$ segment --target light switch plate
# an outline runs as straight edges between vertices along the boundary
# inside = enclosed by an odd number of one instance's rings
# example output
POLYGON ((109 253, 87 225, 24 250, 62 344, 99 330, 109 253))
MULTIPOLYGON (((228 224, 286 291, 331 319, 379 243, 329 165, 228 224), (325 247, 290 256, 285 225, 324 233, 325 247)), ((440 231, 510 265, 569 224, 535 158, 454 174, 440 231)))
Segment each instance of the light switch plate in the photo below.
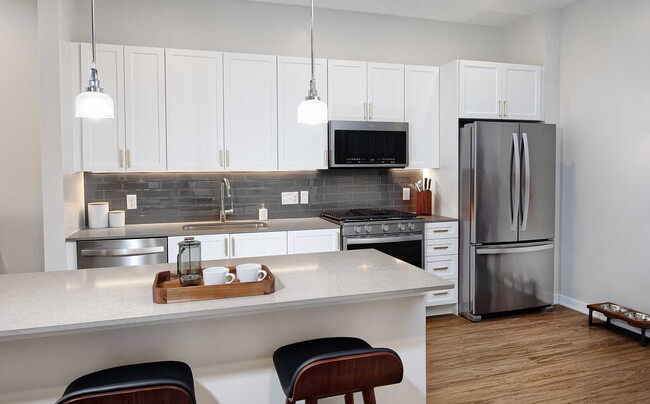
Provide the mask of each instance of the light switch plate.
POLYGON ((403 192, 402 199, 406 201, 409 200, 410 200, 410 188, 403 188, 403 192))
POLYGON ((127 209, 131 210, 132 209, 137 209, 137 195, 128 195, 126 196, 127 204, 127 209))
POLYGON ((301 191, 300 194, 300 204, 308 204, 309 202, 309 191, 301 191))
POLYGON ((282 205, 289 205, 298 204, 299 202, 299 193, 297 192, 282 192, 281 195, 282 201, 282 205))

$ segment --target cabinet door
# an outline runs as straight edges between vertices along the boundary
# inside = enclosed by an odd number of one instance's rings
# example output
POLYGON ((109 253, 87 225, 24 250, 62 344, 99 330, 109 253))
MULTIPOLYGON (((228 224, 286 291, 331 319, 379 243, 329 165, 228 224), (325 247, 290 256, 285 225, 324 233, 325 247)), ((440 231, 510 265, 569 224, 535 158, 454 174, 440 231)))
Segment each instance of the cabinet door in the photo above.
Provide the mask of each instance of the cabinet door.
POLYGON ((328 107, 330 120, 363 120, 367 118, 367 63, 363 62, 328 60, 328 107))
POLYGON ((439 168, 439 71, 438 67, 418 66, 405 66, 405 117, 409 125, 409 155, 408 160, 410 168, 439 168))
POLYGON ((218 234, 216 235, 177 236, 168 237, 168 262, 173 263, 177 262, 178 249, 178 243, 184 240, 185 237, 194 237, 194 239, 201 242, 201 257, 202 261, 215 260, 228 258, 229 234, 218 234))
POLYGON ((277 169, 277 89, 276 56, 237 54, 224 54, 224 114, 226 154, 226 170, 268 170, 277 169))
POLYGON ((404 65, 395 64, 373 63, 368 63, 368 119, 383 122, 404 122, 404 65))
POLYGON ((230 258, 240 258, 262 256, 287 255, 287 232, 266 232, 264 233, 242 233, 230 235, 230 258))
POLYGON ((168 170, 218 170, 223 168, 223 74, 222 53, 214 52, 166 49, 167 133, 167 162, 168 170))
MULTIPOLYGON (((96 52, 96 62, 100 83, 105 93, 113 97, 115 118, 111 119, 82 119, 83 167, 84 171, 125 171, 124 156, 125 144, 124 95, 124 76, 123 47, 114 45, 97 45, 96 52)), ((84 91, 88 86, 89 75, 92 58, 91 44, 83 43, 81 47, 81 87, 84 91)))
POLYGON ((459 118, 484 119, 501 119, 500 103, 501 99, 501 68, 499 63, 467 61, 461 61, 459 67, 459 118))
POLYGON ((131 171, 166 170, 166 139, 165 116, 165 79, 164 48, 124 47, 125 78, 125 109, 126 131, 126 169, 131 171))
MULTIPOLYGON (((304 58, 278 57, 278 166, 280 170, 327 169, 327 124, 307 125, 297 123, 297 112, 299 104, 303 101, 308 92, 311 75, 311 68, 310 59, 304 58)), ((323 102, 327 103, 327 65, 325 60, 316 58, 314 67, 318 94, 323 102)))
POLYGON ((287 249, 288 254, 295 254, 340 251, 340 229, 326 229, 324 230, 289 231, 287 235, 288 244, 287 249))
POLYGON ((502 99, 505 103, 503 111, 504 119, 515 120, 525 120, 538 121, 542 120, 542 67, 538 66, 507 64, 502 64, 501 72, 502 82, 502 99))

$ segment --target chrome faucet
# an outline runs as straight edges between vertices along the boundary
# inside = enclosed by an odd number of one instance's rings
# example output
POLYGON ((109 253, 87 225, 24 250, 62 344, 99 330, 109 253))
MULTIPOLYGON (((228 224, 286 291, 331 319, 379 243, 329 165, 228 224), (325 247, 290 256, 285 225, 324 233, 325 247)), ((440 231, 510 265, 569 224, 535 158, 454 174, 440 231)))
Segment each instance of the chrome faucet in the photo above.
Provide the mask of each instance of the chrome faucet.
POLYGON ((223 178, 220 185, 220 222, 226 222, 228 214, 233 214, 234 210, 234 204, 231 198, 231 205, 230 209, 225 209, 225 198, 226 196, 230 198, 232 197, 230 181, 226 178, 223 178))

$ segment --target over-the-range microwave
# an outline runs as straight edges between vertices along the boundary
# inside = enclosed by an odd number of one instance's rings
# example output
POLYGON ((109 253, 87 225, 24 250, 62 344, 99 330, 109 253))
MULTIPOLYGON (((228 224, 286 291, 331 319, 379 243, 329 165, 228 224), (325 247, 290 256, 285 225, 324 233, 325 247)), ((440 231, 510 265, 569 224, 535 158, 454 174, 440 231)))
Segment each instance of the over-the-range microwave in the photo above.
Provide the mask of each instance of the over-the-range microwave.
POLYGON ((394 122, 348 121, 329 121, 329 167, 334 168, 372 167, 381 168, 402 168, 408 165, 408 123, 394 122))

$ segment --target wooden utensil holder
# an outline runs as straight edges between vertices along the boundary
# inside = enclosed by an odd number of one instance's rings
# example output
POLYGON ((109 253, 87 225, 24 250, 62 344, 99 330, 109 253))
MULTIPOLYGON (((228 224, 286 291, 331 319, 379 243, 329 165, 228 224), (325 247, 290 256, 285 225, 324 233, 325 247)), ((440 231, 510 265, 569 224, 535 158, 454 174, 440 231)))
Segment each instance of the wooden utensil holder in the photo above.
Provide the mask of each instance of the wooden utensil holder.
MULTIPOLYGON (((264 264, 261 268, 267 272, 267 276, 264 280, 255 282, 240 282, 237 278, 232 284, 212 285, 186 286, 181 287, 178 276, 174 276, 168 271, 160 272, 156 274, 152 288, 153 296, 153 302, 159 304, 194 301, 250 296, 270 294, 275 292, 275 276, 264 264)), ((230 273, 236 274, 235 266, 229 266, 230 273)))
POLYGON ((421 215, 431 215, 432 211, 432 191, 421 191, 416 193, 416 214, 421 215))

